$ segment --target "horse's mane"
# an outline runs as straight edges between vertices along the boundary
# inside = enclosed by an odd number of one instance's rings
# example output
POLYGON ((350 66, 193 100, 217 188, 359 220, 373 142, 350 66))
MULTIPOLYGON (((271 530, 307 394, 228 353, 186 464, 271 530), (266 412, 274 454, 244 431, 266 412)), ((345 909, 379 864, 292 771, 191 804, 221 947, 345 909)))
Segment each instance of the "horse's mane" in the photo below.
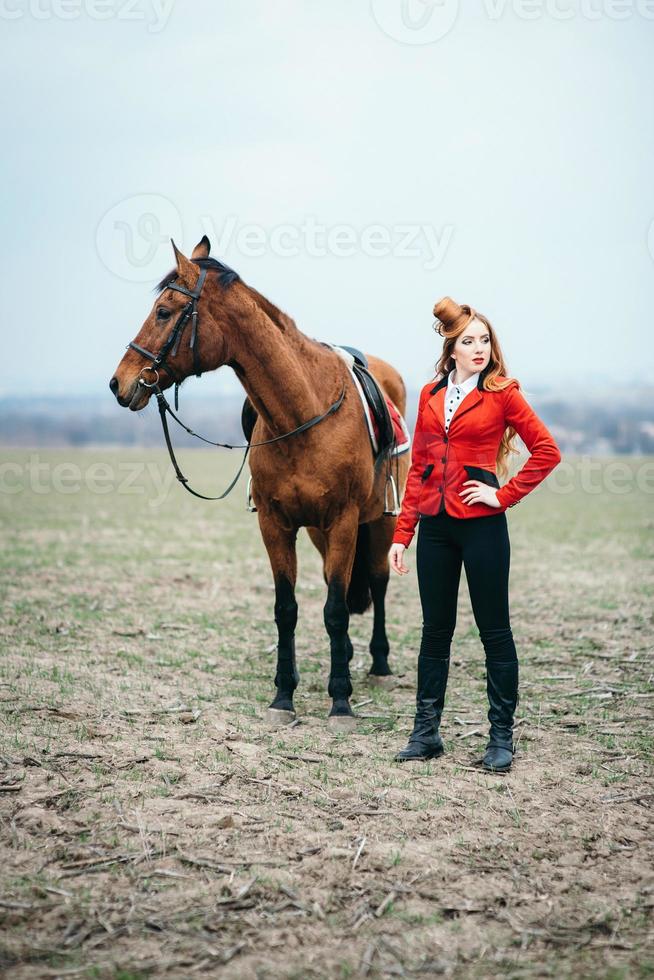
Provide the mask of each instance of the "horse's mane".
MULTIPOLYGON (((235 282, 240 281, 240 276, 236 271, 223 263, 211 257, 192 259, 192 261, 201 268, 217 271, 220 285, 226 288, 235 282)), ((155 288, 157 295, 161 293, 173 282, 178 278, 178 273, 177 269, 173 269, 161 279, 155 288)))
MULTIPOLYGON (((294 320, 280 310, 264 296, 252 287, 246 287, 276 326, 283 332, 289 329, 297 328, 294 320)), ((217 272, 220 285, 227 288, 236 282, 242 282, 240 275, 230 267, 216 259, 211 257, 192 259, 192 261, 201 268, 206 268, 217 272)), ((177 270, 173 268, 155 287, 156 294, 161 294, 178 276, 177 270)))
POLYGON ((290 316, 282 311, 263 295, 252 287, 248 286, 249 291, 254 297, 258 304, 264 311, 275 325, 283 332, 290 330, 298 330, 295 322, 290 316))

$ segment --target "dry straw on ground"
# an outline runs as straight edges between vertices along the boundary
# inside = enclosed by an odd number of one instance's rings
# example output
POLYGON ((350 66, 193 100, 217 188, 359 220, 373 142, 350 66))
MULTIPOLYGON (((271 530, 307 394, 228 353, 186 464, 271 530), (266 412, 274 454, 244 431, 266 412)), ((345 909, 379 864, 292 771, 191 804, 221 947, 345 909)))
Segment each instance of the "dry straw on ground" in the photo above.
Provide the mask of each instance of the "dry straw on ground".
MULTIPOLYGON (((397 686, 390 694, 366 687, 370 614, 353 619, 355 698, 361 720, 353 737, 332 737, 325 726, 328 645, 322 624, 323 586, 318 558, 303 537, 300 549, 298 657, 302 679, 297 701, 299 724, 271 733, 261 721, 272 692, 274 629, 270 575, 254 517, 245 512, 242 487, 226 505, 203 505, 174 486, 161 507, 149 507, 147 493, 2 495, 3 627, 0 751, 2 965, 8 977, 168 977, 283 978, 408 977, 645 977, 654 974, 653 750, 651 497, 644 493, 556 495, 544 487, 510 513, 512 619, 522 667, 515 767, 507 777, 476 771, 487 729, 482 653, 463 581, 443 732, 448 754, 436 763, 401 767, 390 762, 411 724, 420 618, 415 573, 390 584, 388 621, 397 686)), ((232 457, 195 452, 184 458, 195 483, 209 487, 226 481, 232 457)), ((129 458, 82 451, 65 457, 80 465, 129 458)))

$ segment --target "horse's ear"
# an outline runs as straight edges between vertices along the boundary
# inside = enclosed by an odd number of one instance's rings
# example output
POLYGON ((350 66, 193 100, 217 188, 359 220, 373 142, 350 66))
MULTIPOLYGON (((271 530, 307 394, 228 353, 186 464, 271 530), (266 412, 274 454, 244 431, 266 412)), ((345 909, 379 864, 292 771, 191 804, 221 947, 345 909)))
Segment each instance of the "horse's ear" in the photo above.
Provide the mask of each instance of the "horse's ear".
POLYGON ((193 250, 191 258, 194 260, 209 257, 211 246, 210 241, 206 235, 203 235, 203 237, 193 250))
POLYGON ((192 287, 196 284, 199 276, 199 268, 191 262, 177 247, 171 238, 171 243, 174 251, 177 267, 178 277, 182 279, 192 287))

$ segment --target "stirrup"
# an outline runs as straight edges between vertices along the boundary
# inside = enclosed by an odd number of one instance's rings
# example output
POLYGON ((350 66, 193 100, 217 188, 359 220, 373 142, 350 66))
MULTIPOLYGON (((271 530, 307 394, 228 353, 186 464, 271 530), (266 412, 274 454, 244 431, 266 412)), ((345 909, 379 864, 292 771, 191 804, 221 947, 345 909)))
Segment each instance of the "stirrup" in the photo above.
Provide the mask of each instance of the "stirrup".
POLYGON ((257 512, 257 508, 254 504, 251 493, 252 478, 251 474, 248 479, 246 491, 246 508, 248 512, 257 512))
POLYGON ((400 512, 400 503, 395 480, 392 474, 390 472, 387 477, 384 492, 384 507, 383 516, 398 516, 400 512), (389 482, 391 486, 392 502, 392 506, 389 507, 388 494, 389 482))

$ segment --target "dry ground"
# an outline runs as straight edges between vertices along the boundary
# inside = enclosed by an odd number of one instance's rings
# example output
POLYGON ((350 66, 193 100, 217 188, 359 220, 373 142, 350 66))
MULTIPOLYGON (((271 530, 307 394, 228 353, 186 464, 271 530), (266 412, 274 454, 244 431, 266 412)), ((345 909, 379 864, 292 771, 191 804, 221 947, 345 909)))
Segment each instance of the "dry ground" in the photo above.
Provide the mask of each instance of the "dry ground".
MULTIPOLYGON (((635 481, 653 461, 626 460, 634 478, 629 492, 554 492, 546 485, 510 511, 512 620, 521 663, 518 752, 511 775, 494 777, 469 767, 484 749, 486 729, 483 657, 463 578, 444 731, 447 755, 435 764, 401 767, 390 762, 411 725, 420 619, 415 572, 390 584, 389 629, 398 688, 387 694, 366 685, 371 614, 353 618, 355 704, 361 717, 356 735, 334 738, 326 729, 328 645, 321 621, 324 592, 319 561, 303 532, 300 548, 298 657, 302 679, 296 702, 301 724, 271 733, 262 722, 272 691, 274 631, 272 584, 256 521, 244 508, 244 480, 227 503, 205 504, 172 485, 160 506, 149 506, 168 464, 160 453, 65 451, 32 454, 32 466, 47 464, 29 489, 28 453, 2 454, 15 463, 0 494, 3 578, 0 755, 2 968, 7 977, 171 977, 272 978, 421 977, 644 977, 654 975, 652 600, 652 495, 635 481), (131 484, 125 465, 148 466, 131 484)), ((183 467, 206 489, 221 488, 236 467, 236 457, 201 452, 185 454, 183 467)))

